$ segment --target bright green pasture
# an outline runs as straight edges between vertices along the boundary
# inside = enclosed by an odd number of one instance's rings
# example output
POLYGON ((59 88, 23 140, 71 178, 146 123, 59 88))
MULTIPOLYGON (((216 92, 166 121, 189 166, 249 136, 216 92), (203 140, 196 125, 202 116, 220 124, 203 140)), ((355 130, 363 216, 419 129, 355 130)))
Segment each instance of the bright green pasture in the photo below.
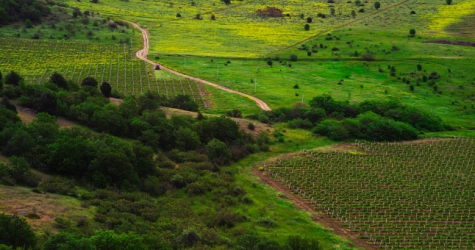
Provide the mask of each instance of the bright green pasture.
MULTIPOLYGON (((210 57, 186 57, 186 67, 184 57, 176 56, 160 56, 160 62, 173 68, 261 98, 273 108, 288 106, 303 99, 307 101, 314 96, 322 94, 330 94, 339 100, 347 100, 357 102, 369 99, 398 99, 405 103, 433 111, 455 127, 464 127, 473 129, 475 125, 475 73, 473 69, 475 54, 475 47, 470 47, 425 43, 425 41, 440 39, 455 40, 454 33, 446 33, 443 27, 437 31, 431 15, 439 13, 441 20, 450 19, 447 23, 469 22, 455 13, 451 19, 440 9, 452 8, 456 9, 458 5, 467 6, 460 3, 450 7, 432 2, 424 5, 419 1, 409 1, 408 3, 356 22, 320 36, 291 48, 276 51, 265 58, 253 59, 233 59, 210 57), (437 72, 441 77, 436 82, 437 92, 426 82, 421 81, 423 75, 429 76, 433 72, 437 72), (362 61, 360 57, 369 51, 376 60, 369 62, 362 61), (393 66, 397 69, 395 77, 390 76, 389 66, 393 66), (416 37, 409 37, 409 31, 413 26, 416 30, 416 37), (289 59, 292 54, 297 55, 298 61, 292 63, 289 59), (302 44, 306 45, 311 54, 302 49, 302 44), (418 63, 422 66, 422 71, 417 70, 418 63), (270 58, 273 66, 266 64, 270 58), (410 91, 410 85, 414 85, 414 91, 410 91), (416 11, 415 15, 409 14, 411 10, 416 11), (409 84, 404 83, 403 79, 408 80, 409 84)), ((464 1, 469 4, 474 1, 464 1)))
MULTIPOLYGON (((39 36, 34 39, 47 40, 55 40, 76 41, 114 45, 120 42, 124 42, 128 39, 132 41, 132 46, 135 43, 139 44, 141 40, 141 34, 133 29, 125 26, 119 26, 114 30, 110 29, 109 25, 114 21, 98 15, 97 13, 88 17, 89 23, 82 23, 83 17, 72 18, 72 9, 53 6, 52 11, 54 14, 44 18, 41 24, 36 24, 31 28, 25 28, 23 23, 17 23, 0 27, 0 37, 31 39, 36 35, 39 36), (74 34, 68 31, 71 25, 74 34)), ((127 45, 131 45, 130 41, 127 45)))
MULTIPOLYGON (((151 51, 161 54, 182 54, 204 56, 237 57, 243 58, 258 57, 265 55, 279 49, 283 49, 322 32, 354 20, 362 19, 375 13, 374 3, 367 3, 364 7, 345 1, 339 1, 335 4, 329 4, 325 1, 290 1, 272 0, 250 1, 232 1, 231 5, 227 6, 220 0, 209 1, 205 0, 187 1, 181 0, 169 1, 161 0, 153 1, 131 0, 127 1, 109 0, 101 0, 97 5, 86 1, 62 0, 63 3, 86 10, 93 10, 107 16, 139 22, 141 25, 149 28, 151 39, 151 51), (270 6, 282 9, 285 17, 281 18, 262 18, 257 16, 256 11, 265 7, 270 6), (307 16, 312 18, 309 31, 304 31, 304 26, 307 22, 307 16), (317 14, 325 14, 327 18, 318 18, 317 14), (356 18, 351 17, 352 10, 357 13, 356 18), (335 9, 335 15, 331 15, 331 8, 335 9), (197 14, 201 16, 201 20, 195 18, 197 14), (210 20, 213 14, 216 20, 210 20), (358 12, 362 8, 366 12, 358 12), (182 17, 177 17, 178 12, 182 17)), ((399 0, 380 0, 384 9, 400 2, 399 0)))

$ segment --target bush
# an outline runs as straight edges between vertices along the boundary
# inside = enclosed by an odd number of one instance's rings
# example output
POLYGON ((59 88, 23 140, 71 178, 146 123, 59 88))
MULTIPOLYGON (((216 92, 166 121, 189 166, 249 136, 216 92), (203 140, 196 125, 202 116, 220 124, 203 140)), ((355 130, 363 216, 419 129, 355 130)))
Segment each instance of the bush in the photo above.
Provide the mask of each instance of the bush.
POLYGON ((110 84, 106 82, 103 82, 100 87, 100 90, 104 97, 108 98, 111 97, 112 88, 110 84))
POLYGON ((255 131, 255 125, 253 123, 249 123, 247 127, 248 129, 253 131, 254 129, 255 131))
POLYGON ((87 86, 95 88, 97 88, 98 84, 97 80, 92 77, 87 77, 85 78, 84 78, 81 84, 81 86, 85 87, 87 86))
POLYGON ((20 248, 29 249, 33 249, 36 244, 36 238, 34 233, 24 218, 21 218, 16 215, 11 216, 5 215, 3 212, 0 216, 0 244, 3 244, 7 246, 10 246, 14 249, 20 248))
POLYGON ((298 58, 297 55, 293 54, 291 55, 290 56, 290 61, 295 62, 299 59, 298 58))

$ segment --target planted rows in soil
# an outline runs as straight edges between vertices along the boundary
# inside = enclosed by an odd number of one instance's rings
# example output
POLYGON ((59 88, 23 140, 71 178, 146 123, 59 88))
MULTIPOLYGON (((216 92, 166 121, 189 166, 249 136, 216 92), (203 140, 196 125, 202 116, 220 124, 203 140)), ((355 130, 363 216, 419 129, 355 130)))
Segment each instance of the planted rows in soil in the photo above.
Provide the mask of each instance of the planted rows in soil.
POLYGON ((425 143, 357 143, 353 152, 335 151, 306 153, 287 160, 280 160, 265 165, 265 171, 276 180, 299 195, 318 210, 333 218, 368 242, 382 248, 413 249, 446 248, 475 249, 475 139, 452 139, 448 140, 436 140, 425 143))
POLYGON ((190 95, 203 109, 207 106, 203 98, 204 88, 200 84, 185 78, 171 79, 155 79, 154 68, 150 65, 136 58, 134 52, 127 46, 123 44, 115 45, 102 45, 79 42, 49 41, 1 38, 0 43, 0 70, 4 75, 13 70, 23 76, 25 84, 42 84, 48 81, 51 74, 57 72, 63 75, 66 79, 79 83, 88 76, 94 77, 99 83, 108 82, 117 91, 126 95, 138 95, 150 92, 159 94, 171 98, 179 94, 190 95))

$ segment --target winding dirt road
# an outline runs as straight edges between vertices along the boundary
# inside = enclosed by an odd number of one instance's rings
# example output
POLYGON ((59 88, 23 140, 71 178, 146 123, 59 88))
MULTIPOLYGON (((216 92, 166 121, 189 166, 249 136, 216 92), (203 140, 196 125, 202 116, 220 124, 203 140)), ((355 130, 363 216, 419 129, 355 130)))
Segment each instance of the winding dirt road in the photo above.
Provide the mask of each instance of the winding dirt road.
MULTIPOLYGON (((194 77, 181 73, 160 65, 160 69, 165 70, 176 75, 187 78, 191 80, 212 86, 219 89, 246 97, 254 101, 262 110, 266 111, 270 111, 271 109, 265 102, 260 99, 250 95, 234 90, 224 87, 215 83, 210 82, 199 78, 194 77)), ((153 65, 157 65, 157 63, 150 60, 147 57, 149 49, 149 37, 148 32, 137 24, 129 21, 126 21, 131 24, 137 29, 141 31, 143 38, 143 49, 138 51, 136 54, 137 57, 142 60, 153 65)))

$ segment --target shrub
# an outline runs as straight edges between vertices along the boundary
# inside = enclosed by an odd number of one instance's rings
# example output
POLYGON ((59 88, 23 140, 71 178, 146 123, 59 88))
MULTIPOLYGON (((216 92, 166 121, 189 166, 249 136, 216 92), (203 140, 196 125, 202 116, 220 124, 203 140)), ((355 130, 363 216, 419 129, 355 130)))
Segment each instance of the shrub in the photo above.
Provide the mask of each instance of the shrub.
POLYGON ((255 130, 255 125, 253 123, 249 123, 247 127, 249 130, 255 130))
POLYGON ((36 244, 36 238, 34 233, 29 225, 24 218, 21 218, 16 215, 11 216, 5 215, 3 212, 0 216, 0 244, 3 244, 7 246, 10 246, 14 249, 20 248, 29 249, 33 249, 36 244))
POLYGON ((295 62, 299 59, 298 58, 297 55, 293 54, 291 55, 290 56, 290 61, 295 62))
POLYGON ((81 86, 86 87, 84 86, 94 87, 92 88, 97 88, 98 84, 97 80, 92 77, 88 77, 84 78, 81 84, 81 86))

